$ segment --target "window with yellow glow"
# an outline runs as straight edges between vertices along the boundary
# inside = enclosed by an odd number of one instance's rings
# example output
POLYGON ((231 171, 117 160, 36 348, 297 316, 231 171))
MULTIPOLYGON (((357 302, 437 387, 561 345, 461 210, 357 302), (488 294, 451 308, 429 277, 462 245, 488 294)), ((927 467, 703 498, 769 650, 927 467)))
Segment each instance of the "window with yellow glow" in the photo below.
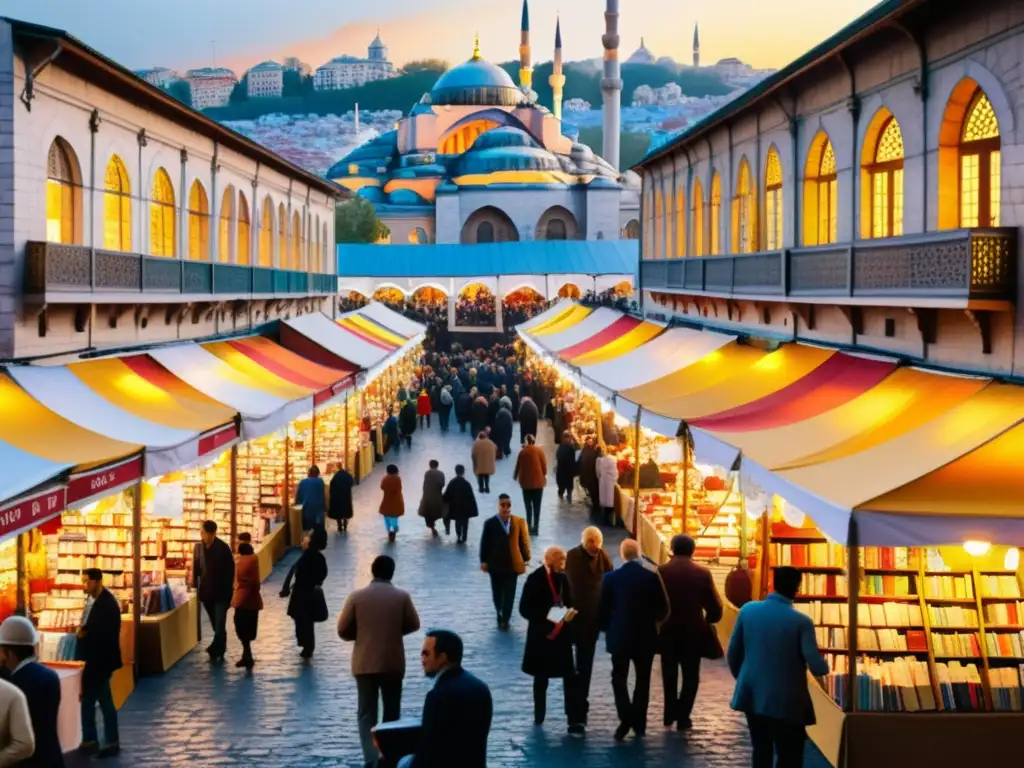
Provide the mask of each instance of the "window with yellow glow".
POLYGON ((624 239, 628 239, 635 240, 639 238, 639 229, 640 231, 639 222, 635 219, 631 219, 626 224, 624 230, 624 239))
POLYGON ((300 216, 298 212, 294 212, 292 217, 291 244, 290 268, 294 270, 304 270, 301 236, 302 228, 300 216))
POLYGON ((151 194, 150 209, 150 253, 155 256, 172 257, 176 255, 175 244, 175 223, 176 217, 174 191, 168 173, 162 168, 158 168, 154 177, 151 194))
POLYGON ((680 185, 675 191, 674 233, 675 243, 674 254, 676 258, 685 256, 686 250, 685 224, 686 218, 685 189, 680 185))
POLYGON ((232 224, 234 217, 234 211, 235 191, 233 185, 228 185, 223 193, 218 220, 218 260, 223 263, 230 263, 232 254, 232 224))
POLYGON ((898 236, 903 234, 903 204, 904 150, 901 129, 894 117, 889 116, 880 129, 872 164, 867 168, 871 191, 870 226, 871 237, 876 238, 898 236))
POLYGON ((130 251, 132 247, 131 226, 131 191, 129 178, 124 162, 115 154, 106 167, 104 181, 104 218, 103 247, 108 250, 123 251, 130 251))
POLYGON ((481 134, 498 126, 497 122, 489 120, 475 120, 458 127, 442 138, 438 148, 438 154, 445 155, 458 155, 467 151, 481 134))
POLYGON ((709 233, 710 237, 710 255, 717 255, 721 253, 720 239, 721 213, 721 185, 720 176, 717 171, 713 173, 711 185, 711 214, 710 229, 709 233))
POLYGON ((749 162, 745 158, 741 161, 737 185, 737 206, 738 224, 737 229, 738 241, 733 248, 740 253, 750 253, 754 251, 754 244, 755 238, 753 216, 753 192, 749 162))
POLYGON ((828 244, 837 242, 837 224, 838 220, 837 209, 837 175, 834 151, 830 140, 826 138, 821 153, 821 157, 816 176, 814 180, 816 189, 817 204, 817 244, 828 244))
POLYGON ((188 223, 189 233, 189 259, 194 260, 205 260, 209 258, 209 205, 206 191, 199 181, 195 180, 190 188, 189 197, 188 223))
POLYGON ((645 233, 643 244, 644 252, 646 258, 655 258, 654 239, 654 191, 653 187, 650 183, 644 193, 645 198, 644 200, 643 213, 645 233))
POLYGON ((990 101, 982 90, 978 89, 973 97, 964 122, 959 149, 960 157, 960 226, 965 228, 974 227, 999 227, 1001 198, 1001 145, 998 121, 990 101))
POLYGON ((250 213, 249 204, 246 197, 243 192, 239 191, 238 196, 237 231, 237 263, 243 265, 250 265, 251 242, 250 213))
POLYGON ((782 198, 783 178, 780 158, 776 150, 773 146, 767 154, 765 173, 765 203, 766 249, 770 251, 781 249, 783 240, 783 202, 782 198))
POLYGON ((288 254, 288 224, 286 208, 283 203, 279 205, 278 218, 278 258, 276 266, 281 269, 290 269, 288 254))
POLYGON ((260 214, 259 229, 258 262, 259 267, 270 267, 274 266, 273 245, 273 224, 274 218, 272 201, 268 195, 264 200, 260 214))
POLYGON ((703 193, 700 181, 695 179, 693 183, 693 188, 691 209, 691 213, 693 221, 692 231, 693 235, 693 253, 696 257, 705 255, 704 248, 704 208, 703 193))
POLYGON ((46 192, 46 240, 55 243, 74 244, 79 236, 80 222, 80 177, 77 160, 71 147, 60 137, 54 139, 50 146, 48 156, 48 170, 46 192))

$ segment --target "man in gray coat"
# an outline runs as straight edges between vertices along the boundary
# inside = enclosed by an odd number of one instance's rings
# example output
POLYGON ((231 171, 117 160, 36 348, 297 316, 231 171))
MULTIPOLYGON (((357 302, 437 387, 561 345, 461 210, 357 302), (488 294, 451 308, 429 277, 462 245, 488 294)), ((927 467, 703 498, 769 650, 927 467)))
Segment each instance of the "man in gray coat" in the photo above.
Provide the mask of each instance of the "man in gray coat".
POLYGON ((420 629, 420 621, 410 595, 391 584, 395 569, 395 561, 387 556, 378 556, 370 567, 374 579, 368 586, 354 591, 347 597, 338 621, 338 634, 341 639, 355 642, 351 660, 352 672, 357 684, 357 710, 361 745, 366 766, 376 766, 379 755, 372 738, 372 728, 377 725, 378 700, 383 699, 383 722, 400 719, 402 684, 405 672, 405 655, 403 637, 420 629))

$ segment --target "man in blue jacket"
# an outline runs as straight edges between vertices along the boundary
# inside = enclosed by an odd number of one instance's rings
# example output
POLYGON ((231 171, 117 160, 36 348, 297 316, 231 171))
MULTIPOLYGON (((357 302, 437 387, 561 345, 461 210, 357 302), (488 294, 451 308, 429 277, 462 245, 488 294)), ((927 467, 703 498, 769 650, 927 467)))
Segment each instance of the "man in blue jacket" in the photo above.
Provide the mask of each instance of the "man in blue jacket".
POLYGON ((10 674, 9 680, 25 694, 36 747, 33 756, 17 764, 25 768, 63 768, 64 762, 58 735, 57 721, 61 698, 61 683, 57 673, 39 663, 35 656, 38 635, 33 625, 26 617, 12 616, 0 623, 0 663, 10 674))
POLYGON ((637 737, 645 735, 652 666, 657 644, 659 626, 669 617, 669 603, 662 581, 656 570, 646 568, 640 558, 639 544, 634 539, 625 539, 620 546, 620 555, 624 563, 619 568, 604 575, 598 607, 598 628, 605 633, 607 651, 612 655, 612 684, 615 703, 620 724, 613 735, 617 741, 623 740, 632 728, 637 737), (635 673, 635 686, 632 700, 629 694, 627 680, 631 663, 635 673))
POLYGON ((435 680, 433 688, 427 695, 424 703, 420 736, 415 754, 403 757, 397 768, 486 768, 487 742, 492 719, 493 705, 491 694, 486 684, 462 668, 463 642, 456 633, 445 630, 430 630, 426 634, 421 653, 421 659, 425 674, 435 680))
POLYGON ((746 714, 753 750, 753 768, 772 768, 776 755, 778 768, 802 768, 806 727, 816 722, 808 688, 807 669, 816 676, 826 675, 830 670, 818 649, 812 620, 791 605, 800 587, 802 572, 792 567, 774 568, 774 591, 761 601, 748 603, 740 609, 727 654, 729 668, 737 680, 731 707, 746 714))

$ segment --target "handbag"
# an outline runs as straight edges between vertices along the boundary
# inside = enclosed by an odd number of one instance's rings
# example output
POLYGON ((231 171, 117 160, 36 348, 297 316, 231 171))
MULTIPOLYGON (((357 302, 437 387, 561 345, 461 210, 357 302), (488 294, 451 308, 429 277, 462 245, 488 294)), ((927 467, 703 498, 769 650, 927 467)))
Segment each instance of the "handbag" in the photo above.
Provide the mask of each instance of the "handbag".
POLYGON ((327 621, 329 614, 325 596, 321 586, 317 585, 313 589, 310 599, 309 608, 309 617, 313 622, 318 623, 327 621))
POLYGON ((705 622, 704 626, 705 628, 700 644, 701 657, 710 660, 717 660, 723 658, 724 651, 714 625, 705 622))

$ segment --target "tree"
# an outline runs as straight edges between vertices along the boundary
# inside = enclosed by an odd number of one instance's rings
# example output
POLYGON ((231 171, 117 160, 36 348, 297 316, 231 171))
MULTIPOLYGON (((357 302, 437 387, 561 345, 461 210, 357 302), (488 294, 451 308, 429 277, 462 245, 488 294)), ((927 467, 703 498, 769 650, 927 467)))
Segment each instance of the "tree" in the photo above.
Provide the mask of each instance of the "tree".
POLYGON ((166 89, 170 96, 189 106, 192 106, 192 93, 190 84, 187 81, 179 79, 171 82, 166 89))
POLYGON ((285 70, 283 74, 283 84, 282 97, 303 97, 313 92, 313 77, 309 75, 303 76, 298 70, 285 70))
POLYGON ((378 219, 374 205, 364 198, 358 196, 337 205, 335 211, 335 230, 337 243, 375 243, 390 236, 390 229, 378 219))
POLYGON ((449 62, 436 58, 428 58, 408 62, 400 70, 402 74, 409 74, 417 72, 426 71, 442 73, 449 69, 449 62))
POLYGON ((248 100, 247 83, 247 74, 235 84, 229 97, 229 104, 237 104, 248 100))

